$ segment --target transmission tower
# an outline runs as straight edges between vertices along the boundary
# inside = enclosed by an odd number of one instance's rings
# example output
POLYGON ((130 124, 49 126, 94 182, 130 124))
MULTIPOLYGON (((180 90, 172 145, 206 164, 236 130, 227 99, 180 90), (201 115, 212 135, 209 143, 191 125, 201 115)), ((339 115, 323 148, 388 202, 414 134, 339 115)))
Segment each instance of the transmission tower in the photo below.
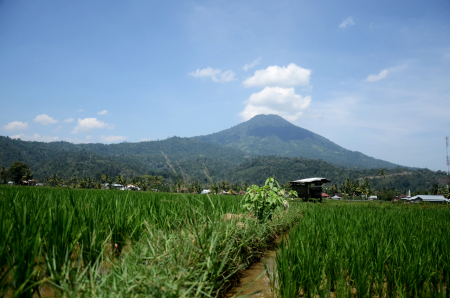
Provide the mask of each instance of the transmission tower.
POLYGON ((449 149, 449 139, 450 137, 448 136, 444 137, 446 138, 446 144, 447 160, 447 188, 449 187, 450 179, 449 170, 450 166, 449 149))

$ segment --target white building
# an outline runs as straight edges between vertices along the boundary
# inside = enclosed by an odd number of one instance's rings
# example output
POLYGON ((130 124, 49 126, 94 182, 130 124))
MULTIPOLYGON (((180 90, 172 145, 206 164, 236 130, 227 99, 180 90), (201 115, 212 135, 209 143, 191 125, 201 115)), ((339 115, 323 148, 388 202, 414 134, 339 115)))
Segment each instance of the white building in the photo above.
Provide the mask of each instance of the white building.
POLYGON ((405 201, 413 203, 425 202, 432 203, 444 204, 445 203, 450 203, 450 200, 441 195, 417 195, 417 196, 406 198, 405 201))

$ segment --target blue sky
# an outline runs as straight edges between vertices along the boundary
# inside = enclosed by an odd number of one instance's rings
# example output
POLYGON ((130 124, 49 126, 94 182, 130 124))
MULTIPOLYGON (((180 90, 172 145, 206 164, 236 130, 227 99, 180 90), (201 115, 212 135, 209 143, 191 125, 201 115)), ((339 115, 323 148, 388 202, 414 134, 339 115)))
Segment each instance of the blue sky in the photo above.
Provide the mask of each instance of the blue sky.
POLYGON ((445 170, 445 136, 450 134, 450 0, 410 1, 139 1, 5 1, 0 3, 0 134, 22 139, 42 141, 100 142, 104 143, 163 139, 173 136, 188 137, 216 132, 238 124, 260 113, 277 114, 297 125, 315 132, 346 148, 402 165, 445 170))

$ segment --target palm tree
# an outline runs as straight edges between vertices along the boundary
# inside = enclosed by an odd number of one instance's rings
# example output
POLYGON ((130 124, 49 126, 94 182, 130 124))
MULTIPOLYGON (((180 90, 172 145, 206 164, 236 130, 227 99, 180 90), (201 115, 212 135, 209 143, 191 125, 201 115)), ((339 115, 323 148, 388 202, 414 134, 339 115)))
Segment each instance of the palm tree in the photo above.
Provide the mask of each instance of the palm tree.
POLYGON ((105 183, 109 183, 110 179, 109 175, 106 173, 102 175, 101 180, 105 182, 105 183))
POLYGON ((128 185, 128 180, 124 177, 122 175, 122 179, 120 183, 121 184, 123 185, 124 189, 126 189, 128 185))
POLYGON ((77 184, 78 181, 77 176, 76 174, 73 174, 72 178, 70 180, 72 187, 75 188, 77 184))
POLYGON ((87 187, 88 188, 92 188, 92 181, 90 177, 87 177, 86 181, 87 187))
POLYGON ((336 184, 332 184, 330 187, 330 189, 329 189, 331 194, 334 195, 337 191, 338 193, 338 188, 336 184))
POLYGON ((140 190, 146 191, 148 187, 148 184, 146 179, 142 179, 136 184, 142 189, 140 190))
POLYGON ((439 185, 436 183, 432 185, 430 189, 430 193, 434 195, 437 195, 439 191, 439 185))
POLYGON ((152 183, 155 184, 161 184, 161 177, 160 177, 156 175, 152 178, 152 183))
POLYGON ((121 184, 123 178, 122 175, 118 174, 120 175, 118 175, 114 178, 114 182, 118 184, 121 184))
POLYGON ((49 180, 49 183, 53 186, 57 186, 59 183, 59 179, 55 173, 54 173, 49 180))
POLYGON ((33 174, 30 169, 27 169, 22 177, 23 180, 27 181, 33 179, 33 174))
POLYGON ((379 173, 379 177, 380 175, 383 179, 383 187, 385 187, 385 183, 386 171, 384 169, 380 169, 379 173))

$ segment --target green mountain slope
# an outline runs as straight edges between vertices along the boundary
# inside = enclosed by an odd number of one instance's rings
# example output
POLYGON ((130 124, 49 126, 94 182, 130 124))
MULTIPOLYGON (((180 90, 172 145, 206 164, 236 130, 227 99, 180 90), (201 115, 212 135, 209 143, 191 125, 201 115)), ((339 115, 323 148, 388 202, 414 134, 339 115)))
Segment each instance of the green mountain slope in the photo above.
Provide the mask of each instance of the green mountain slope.
POLYGON ((300 157, 310 159, 320 159, 341 167, 346 168, 364 169, 373 168, 396 168, 395 164, 367 156, 359 152, 348 150, 311 131, 298 127, 285 120, 281 117, 276 115, 257 115, 248 121, 223 131, 204 136, 199 136, 194 138, 202 141, 215 144, 232 147, 241 150, 249 155, 274 155, 288 157, 300 157))
POLYGON ((101 144, 74 144, 66 142, 53 142, 49 143, 21 141, 0 136, 0 166, 10 167, 14 161, 22 161, 28 164, 38 177, 47 176, 56 173, 66 178, 74 174, 91 177, 101 172, 113 175, 121 174, 129 177, 138 175, 155 173, 167 177, 178 178, 189 181, 193 177, 198 180, 207 182, 216 176, 220 176, 222 171, 239 164, 245 160, 244 153, 236 149, 203 142, 195 139, 173 137, 166 140, 146 142, 113 144, 109 145, 101 144))
POLYGON ((386 170, 386 178, 378 177, 379 169, 345 169, 320 160, 314 160, 299 158, 293 158, 270 156, 262 156, 249 159, 241 164, 226 171, 223 175, 231 182, 236 183, 244 181, 250 184, 262 185, 268 177, 275 177, 279 182, 283 184, 289 181, 312 177, 326 177, 334 184, 341 185, 347 178, 353 181, 367 177, 371 180, 371 185, 376 189, 387 187, 393 187, 405 192, 409 190, 413 191, 428 189, 431 185, 436 184, 444 185, 446 180, 446 173, 441 171, 433 171, 426 169, 413 169, 398 167, 392 169, 386 170))

